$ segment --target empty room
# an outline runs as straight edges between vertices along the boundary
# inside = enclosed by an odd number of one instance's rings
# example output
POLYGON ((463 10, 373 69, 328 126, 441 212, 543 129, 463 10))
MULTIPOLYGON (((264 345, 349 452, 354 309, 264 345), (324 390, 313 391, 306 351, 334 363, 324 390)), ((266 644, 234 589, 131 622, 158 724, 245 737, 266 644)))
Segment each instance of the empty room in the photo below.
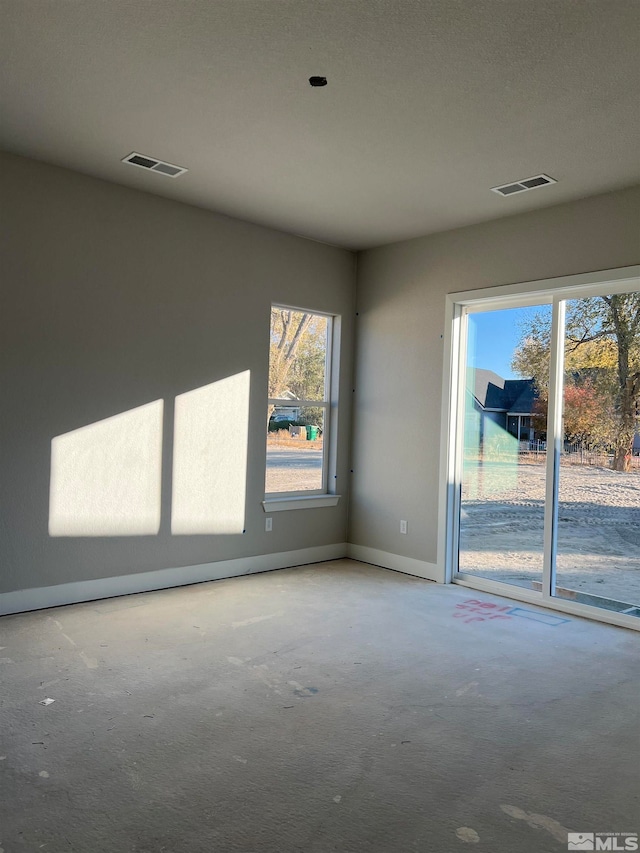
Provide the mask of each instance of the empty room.
POLYGON ((639 850, 640 808, 640 2, 630 0, 1 0, 0 112, 0 853, 551 853, 568 850, 639 850))

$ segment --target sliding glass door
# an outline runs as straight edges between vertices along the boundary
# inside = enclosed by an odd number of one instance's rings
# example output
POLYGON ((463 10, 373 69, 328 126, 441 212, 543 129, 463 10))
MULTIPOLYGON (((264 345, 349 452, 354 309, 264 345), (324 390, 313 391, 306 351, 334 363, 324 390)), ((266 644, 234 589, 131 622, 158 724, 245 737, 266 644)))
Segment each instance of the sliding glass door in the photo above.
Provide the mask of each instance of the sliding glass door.
POLYGON ((562 445, 558 475, 558 512, 553 593, 561 598, 640 616, 640 437, 638 417, 640 401, 640 293, 635 292, 568 300, 565 307, 562 407, 562 445))
POLYGON ((457 360, 454 414, 455 456, 451 508, 454 577, 488 588, 487 582, 523 588, 528 600, 561 600, 640 617, 640 291, 621 284, 545 290, 537 300, 530 292, 519 297, 475 299, 457 304, 457 360))
MULTIPOLYGON (((546 318, 551 318, 551 305, 532 308, 515 308, 467 313, 464 354, 461 453, 462 457, 459 517, 459 572, 532 589, 540 589, 542 584, 544 530, 546 415, 536 411, 536 390, 534 380, 517 362, 522 356, 518 343, 525 327, 537 311, 546 318)), ((549 340, 542 345, 541 358, 549 359, 549 340)))

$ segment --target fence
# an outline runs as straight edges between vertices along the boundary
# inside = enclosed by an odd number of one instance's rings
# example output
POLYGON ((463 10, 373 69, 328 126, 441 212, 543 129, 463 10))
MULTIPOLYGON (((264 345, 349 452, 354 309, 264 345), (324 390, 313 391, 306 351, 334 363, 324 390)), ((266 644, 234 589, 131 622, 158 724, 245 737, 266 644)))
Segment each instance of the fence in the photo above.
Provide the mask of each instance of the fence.
MULTIPOLYGON (((589 449, 577 443, 573 444, 565 442, 560 464, 567 465, 592 466, 607 468, 612 468, 613 453, 602 450, 589 449)), ((546 456, 546 442, 536 440, 527 442, 520 442, 519 455, 520 460, 524 462, 529 461, 533 463, 543 461, 546 456)), ((631 456, 630 465, 631 470, 640 470, 640 456, 631 456)))
MULTIPOLYGON (((565 444, 562 460, 563 464, 595 466, 608 468, 612 467, 613 453, 601 450, 591 450, 578 444, 565 444)), ((630 463, 631 470, 640 470, 640 456, 631 456, 630 463)))

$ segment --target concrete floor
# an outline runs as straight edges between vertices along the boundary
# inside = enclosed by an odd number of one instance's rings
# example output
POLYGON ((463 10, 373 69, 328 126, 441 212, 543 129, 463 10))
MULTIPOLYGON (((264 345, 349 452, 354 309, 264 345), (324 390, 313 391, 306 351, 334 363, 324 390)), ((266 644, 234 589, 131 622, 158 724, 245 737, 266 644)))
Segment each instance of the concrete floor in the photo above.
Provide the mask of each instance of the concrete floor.
POLYGON ((498 853, 540 853, 567 850, 566 831, 638 831, 638 646, 637 633, 572 617, 552 625, 534 620, 552 612, 527 606, 509 614, 514 602, 459 587, 445 587, 352 561, 340 561, 8 617, 0 620, 1 674, 0 849, 7 853, 42 850, 46 853, 314 853, 376 851, 383 853, 448 853, 468 849, 498 853))

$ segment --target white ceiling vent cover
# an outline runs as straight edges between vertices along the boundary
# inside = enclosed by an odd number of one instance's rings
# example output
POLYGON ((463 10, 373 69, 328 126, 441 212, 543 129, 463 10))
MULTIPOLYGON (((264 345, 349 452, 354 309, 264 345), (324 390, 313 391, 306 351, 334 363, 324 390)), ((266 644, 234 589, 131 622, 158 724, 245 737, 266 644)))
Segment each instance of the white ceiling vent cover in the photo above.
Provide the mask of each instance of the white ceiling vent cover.
POLYGON ((547 175, 541 174, 535 176, 507 184, 491 188, 492 191, 503 196, 508 196, 524 192, 548 185, 557 183, 557 181, 547 175))
POLYGON ((174 178, 186 173, 188 169, 163 161, 133 152, 122 160, 122 162, 142 168, 146 170, 156 172, 174 178))

